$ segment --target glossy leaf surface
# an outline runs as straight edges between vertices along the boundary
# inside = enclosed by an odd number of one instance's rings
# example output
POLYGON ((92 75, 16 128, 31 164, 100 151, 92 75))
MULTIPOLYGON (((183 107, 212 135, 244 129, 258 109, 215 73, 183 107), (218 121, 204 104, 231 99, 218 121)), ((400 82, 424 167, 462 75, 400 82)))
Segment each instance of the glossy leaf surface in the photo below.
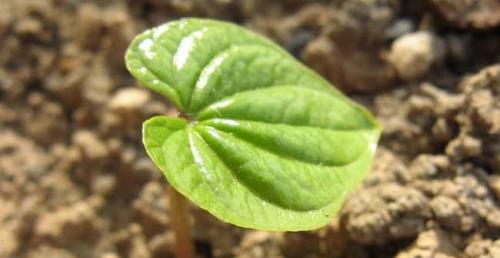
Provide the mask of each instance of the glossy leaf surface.
POLYGON ((167 97, 188 119, 157 116, 146 121, 143 126, 143 141, 147 152, 157 166, 162 170, 170 184, 189 199, 222 220, 239 226, 267 230, 293 231, 313 229, 324 225, 339 208, 347 193, 362 180, 369 168, 380 132, 377 124, 368 112, 348 99, 318 75, 301 64, 274 43, 245 29, 228 23, 202 19, 183 19, 148 30, 137 37, 127 51, 126 61, 129 71, 147 87, 167 97))

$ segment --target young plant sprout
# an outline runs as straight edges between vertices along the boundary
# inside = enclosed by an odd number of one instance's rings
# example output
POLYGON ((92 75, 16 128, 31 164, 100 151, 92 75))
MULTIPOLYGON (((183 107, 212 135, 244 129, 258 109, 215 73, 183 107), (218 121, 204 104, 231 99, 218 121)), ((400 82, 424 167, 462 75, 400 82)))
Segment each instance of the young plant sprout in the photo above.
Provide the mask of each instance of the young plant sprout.
POLYGON ((379 126, 369 112, 347 98, 317 74, 300 63, 275 43, 241 27, 229 23, 205 19, 190 18, 168 23, 146 31, 135 38, 126 54, 126 65, 131 74, 147 87, 166 97, 179 111, 179 117, 154 116, 143 123, 143 142, 148 155, 164 174, 173 189, 170 195, 178 249, 184 250, 184 257, 191 256, 185 197, 221 220, 241 227, 275 231, 295 231, 316 229, 326 224, 339 208, 346 196, 366 175, 373 157, 380 132, 379 126))

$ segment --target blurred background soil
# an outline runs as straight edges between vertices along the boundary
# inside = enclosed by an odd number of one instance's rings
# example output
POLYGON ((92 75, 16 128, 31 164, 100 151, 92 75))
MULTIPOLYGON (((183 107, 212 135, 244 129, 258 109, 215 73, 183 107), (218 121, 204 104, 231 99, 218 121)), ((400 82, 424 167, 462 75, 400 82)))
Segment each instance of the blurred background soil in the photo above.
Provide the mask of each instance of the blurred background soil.
POLYGON ((367 0, 304 1, 236 0, 111 0, 107 1, 55 0, 0 0, 0 258, 57 258, 95 257, 110 258, 120 257, 143 258, 172 257, 173 236, 170 229, 169 204, 165 196, 167 184, 162 175, 147 158, 140 141, 141 121, 155 114, 174 114, 175 110, 164 99, 141 87, 124 69, 123 52, 135 34, 149 27, 185 16, 211 17, 236 22, 270 37, 374 113, 385 130, 370 175, 348 200, 330 224, 317 231, 297 233, 274 233, 246 230, 222 223, 198 208, 192 207, 195 239, 199 257, 279 258, 374 257, 500 257, 500 2, 496 0, 427 0, 423 1, 367 0))

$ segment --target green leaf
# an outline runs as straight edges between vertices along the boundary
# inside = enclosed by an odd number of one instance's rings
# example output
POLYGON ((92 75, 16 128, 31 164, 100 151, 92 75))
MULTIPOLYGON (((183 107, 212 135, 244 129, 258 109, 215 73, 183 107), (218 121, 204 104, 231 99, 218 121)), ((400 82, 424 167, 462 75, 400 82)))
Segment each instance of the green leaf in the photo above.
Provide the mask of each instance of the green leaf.
POLYGON ((314 229, 328 223, 329 219, 339 208, 346 196, 366 175, 373 157, 380 130, 372 116, 364 109, 348 99, 318 75, 301 64, 273 42, 233 24, 205 19, 183 19, 148 30, 137 37, 127 51, 126 61, 129 71, 147 87, 167 97, 188 119, 157 116, 143 122, 143 140, 147 153, 164 174, 171 185, 189 199, 221 220, 240 226, 265 230, 294 231, 314 229))

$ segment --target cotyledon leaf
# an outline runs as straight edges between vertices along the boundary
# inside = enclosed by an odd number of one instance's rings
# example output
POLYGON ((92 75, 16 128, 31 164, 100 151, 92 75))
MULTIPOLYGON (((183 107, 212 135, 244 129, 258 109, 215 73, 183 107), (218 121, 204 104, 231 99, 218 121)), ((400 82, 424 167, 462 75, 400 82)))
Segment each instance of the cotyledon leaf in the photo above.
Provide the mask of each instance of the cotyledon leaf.
POLYGON ((222 220, 239 226, 264 230, 293 231, 314 229, 324 225, 339 208, 346 196, 364 177, 369 169, 380 133, 379 127, 369 112, 347 98, 317 74, 301 64, 273 42, 241 27, 229 23, 211 20, 190 18, 168 23, 144 32, 133 41, 126 54, 126 64, 130 72, 147 87, 167 97, 186 118, 154 116, 143 123, 143 140, 147 153, 164 174, 171 185, 190 200, 222 220))

